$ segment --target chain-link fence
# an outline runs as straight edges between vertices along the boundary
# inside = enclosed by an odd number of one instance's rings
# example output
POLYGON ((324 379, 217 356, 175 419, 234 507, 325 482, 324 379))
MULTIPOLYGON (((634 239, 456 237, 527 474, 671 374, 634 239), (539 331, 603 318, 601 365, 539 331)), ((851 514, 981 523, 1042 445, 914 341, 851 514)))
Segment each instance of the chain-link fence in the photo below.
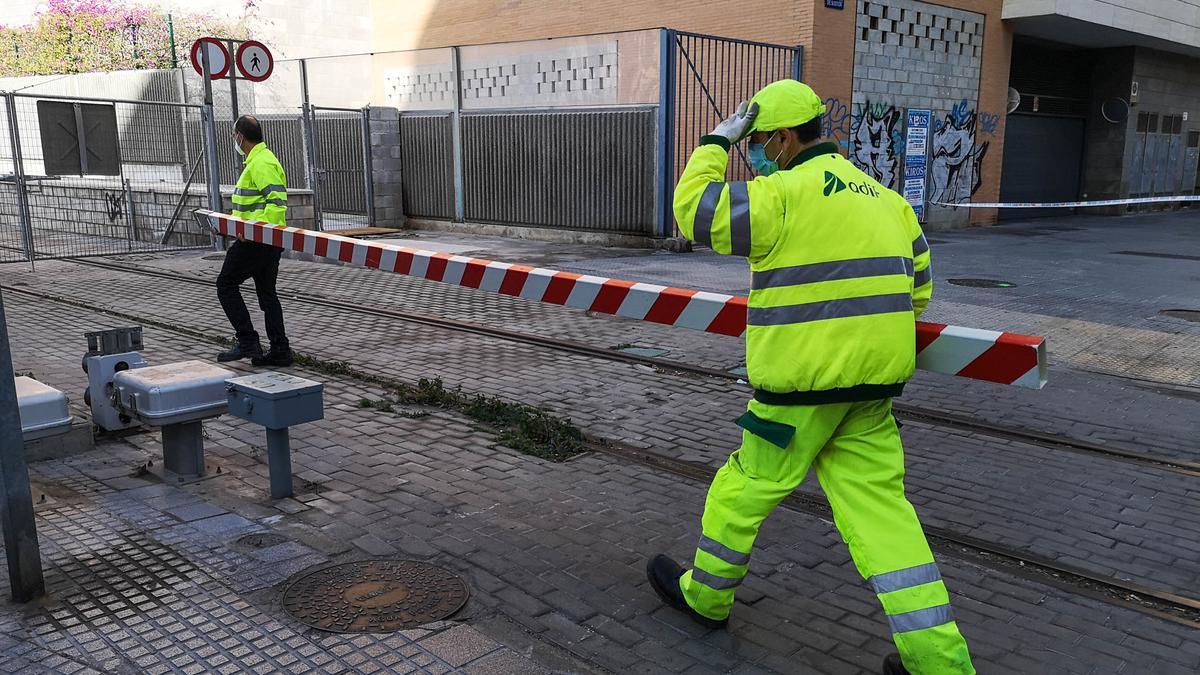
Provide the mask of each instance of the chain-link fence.
POLYGON ((199 107, 182 103, 131 101, 78 97, 49 97, 31 94, 9 94, 4 97, 4 114, 0 121, 0 261, 89 256, 210 246, 211 236, 187 216, 190 210, 205 205, 205 179, 199 107))

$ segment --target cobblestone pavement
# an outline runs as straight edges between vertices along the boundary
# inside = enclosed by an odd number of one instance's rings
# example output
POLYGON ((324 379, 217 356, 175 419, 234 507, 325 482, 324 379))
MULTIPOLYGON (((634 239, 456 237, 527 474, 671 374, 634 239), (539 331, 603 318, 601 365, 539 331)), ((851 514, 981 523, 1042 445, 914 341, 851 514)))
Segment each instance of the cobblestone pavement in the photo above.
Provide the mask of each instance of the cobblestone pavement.
MULTIPOLYGON (((1200 577, 1200 503, 1195 498, 1195 477, 1152 470, 1099 457, 1088 457, 916 423, 905 425, 909 494, 927 524, 1016 547, 1084 569, 1190 595, 1200 577)), ((740 430, 730 422, 744 405, 748 392, 723 380, 657 373, 643 366, 621 363, 354 313, 287 303, 290 331, 297 349, 328 361, 350 361, 359 368, 407 382, 438 375, 453 387, 551 407, 593 434, 689 461, 717 467, 740 440, 740 430)), ((59 293, 90 303, 220 336, 229 330, 209 288, 67 263, 48 263, 38 275, 19 275, 26 288, 59 293), (114 297, 111 288, 137 288, 140 292, 114 297)), ((589 320, 580 313, 438 284, 434 290, 461 296, 466 317, 497 314, 491 303, 504 300, 515 311, 510 324, 541 331, 591 331, 594 345, 599 334, 615 345, 620 338, 604 316, 589 320), (535 310, 557 310, 549 327, 535 310)), ((412 282, 393 275, 299 262, 288 265, 285 289, 313 288, 328 296, 347 288, 340 296, 380 305, 395 297, 398 306, 423 309, 425 299, 394 288, 390 293, 366 285, 378 279, 412 282)), ((1056 394, 1036 403, 1037 429, 1059 430, 1047 417, 1067 418, 1090 439, 1131 433, 1091 421, 1120 405, 1096 390, 1095 375, 1070 370, 1078 385, 1065 391, 1027 392, 1025 400, 1051 392, 1056 394), (1060 411, 1056 405, 1075 396, 1080 400, 1060 411)), ((1146 391, 1140 396, 1167 399, 1170 412, 1141 404, 1126 411, 1130 419, 1161 414, 1155 451, 1195 458, 1195 402, 1146 391)), ((967 387, 980 398, 1011 396, 1011 388, 940 377, 948 391, 931 388, 924 397, 933 408, 971 412, 966 393, 949 393, 955 387, 967 387)), ((808 494, 820 494, 815 479, 800 488, 808 494)), ((737 340, 722 339, 727 360, 737 340)), ((695 335, 715 346, 719 338, 695 335)), ((170 258, 195 263, 195 255, 170 258)))
MULTIPOLYGON (((96 452, 32 465, 35 493, 51 495, 39 509, 39 527, 49 564, 50 600, 25 609, 7 604, 0 614, 1 651, 7 672, 199 672, 201 668, 272 671, 445 672, 458 666, 469 672, 515 673, 596 669, 640 673, 683 672, 871 673, 891 647, 873 596, 856 572, 830 522, 783 509, 765 525, 729 631, 705 632, 663 608, 644 582, 643 563, 656 550, 687 556, 706 486, 591 454, 557 465, 498 447, 486 431, 445 410, 410 420, 356 407, 358 398, 382 393, 358 381, 296 371, 326 382, 326 420, 293 430, 296 498, 270 501, 260 428, 228 417, 206 424, 209 462, 222 468, 220 476, 178 488, 129 475, 160 450, 150 433, 102 441, 96 452), (290 573, 315 562, 393 555, 435 562, 469 578, 474 597, 459 621, 388 636, 333 636, 296 627, 278 609, 279 583, 290 573), (235 543, 242 533, 270 530, 289 539, 273 549, 246 551, 235 543)), ((1195 630, 944 555, 939 560, 981 672, 1189 673, 1200 664, 1195 630)), ((126 321, 13 293, 6 294, 16 365, 67 391, 78 384, 78 330, 121 325, 126 321)), ((206 356, 212 347, 174 331, 147 328, 145 357, 153 364, 206 356)))
MULTIPOLYGON (((339 382, 343 403, 297 453, 297 475, 351 499, 320 497, 265 509, 265 467, 253 461, 256 430, 212 424, 217 454, 246 472, 206 484, 251 522, 286 513, 276 526, 351 544, 359 551, 435 558, 470 575, 486 618, 497 612, 593 664, 614 670, 640 663, 648 672, 708 666, 726 670, 753 664, 786 672, 799 659, 829 673, 871 668, 888 648, 876 609, 827 523, 790 511, 768 522, 732 636, 696 634, 661 609, 642 585, 640 564, 659 547, 683 557, 693 541, 704 488, 592 455, 554 466, 491 447, 490 438, 448 415, 400 421, 349 408, 364 385, 339 382), (454 527, 479 523, 486 527, 446 536, 454 527), (610 546, 613 557, 599 556, 597 546, 610 546)), ((925 523, 1018 547, 1085 568, 1193 596, 1200 570, 1194 478, 911 422, 903 429, 909 453, 908 490, 925 523)), ((724 380, 692 377, 349 312, 284 302, 293 341, 302 352, 408 382, 435 375, 469 390, 551 407, 591 433, 683 460, 717 466, 739 438, 732 421, 749 393, 724 380)), ((1040 393, 921 373, 905 393, 907 403, 1195 460, 1197 361, 1179 362, 1195 332, 1193 324, 1152 315, 1121 322, 1099 311, 1079 312, 1082 292, 1094 287, 1100 309, 1115 292, 1104 281, 1081 278, 1057 301, 1027 297, 1019 309, 1008 309, 982 290, 939 285, 931 315, 962 324, 1023 330, 1048 327, 1053 355, 1051 385, 1040 393), (1075 350, 1063 355, 1053 344, 1081 345, 1108 363, 1132 353, 1146 333, 1153 333, 1175 355, 1138 357, 1140 380, 1098 373, 1075 350)), ((951 559, 943 560, 976 652, 992 671, 1131 672, 1186 672, 1198 665, 1193 632, 951 559)), ((741 364, 740 341, 585 313, 380 273, 287 261, 280 287, 299 292, 481 323, 611 347, 632 344, 661 350, 665 357, 726 370, 741 364)), ((62 296, 212 335, 229 333, 210 289, 68 263, 39 263, 38 274, 5 269, 4 285, 62 296)), ((35 326, 16 351, 21 367, 73 394, 78 387, 79 326, 130 323, 9 292, 15 334, 35 326), (53 317, 38 317, 34 307, 53 307, 53 317)), ((971 256, 986 261, 992 248, 1009 253, 1013 269, 1044 270, 1039 278, 969 272, 1017 281, 1021 288, 1054 283, 1053 267, 1014 250, 1038 240, 1037 256, 1065 258, 1082 244, 1059 237, 1104 239, 1108 249, 1125 235, 1102 226, 1021 236, 976 232, 935 235, 935 264, 942 279, 972 270, 971 256)), ((708 277, 735 290, 728 263, 708 264, 705 256, 601 256, 571 250, 560 261, 581 271, 643 262, 624 277, 662 281, 663 260, 694 259, 696 287, 708 277)), ((151 329, 147 352, 154 362, 210 356, 216 346, 151 329)), ((127 256, 122 262, 186 271, 212 280, 219 261, 183 254, 127 256)), ((1177 216, 1118 220, 1146 241, 1162 229, 1167 250, 1188 251, 1177 216)), ((1196 280, 1178 277, 1176 295, 1150 303, 1185 305, 1196 280)), ((1118 255, 1126 265, 1160 266, 1155 257, 1118 255)), ((544 263, 534 245, 522 243, 522 261, 544 263)), ((155 452, 153 442, 133 439, 143 452, 155 452)), ((1126 268, 1125 279, 1141 279, 1140 268, 1126 268)))

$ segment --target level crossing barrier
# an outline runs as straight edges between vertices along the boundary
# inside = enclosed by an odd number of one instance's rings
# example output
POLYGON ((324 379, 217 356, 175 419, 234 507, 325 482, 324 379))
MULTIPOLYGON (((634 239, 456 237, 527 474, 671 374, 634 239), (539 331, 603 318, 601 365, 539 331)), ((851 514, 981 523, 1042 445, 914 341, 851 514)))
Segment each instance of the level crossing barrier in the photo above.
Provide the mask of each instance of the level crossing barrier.
MULTIPOLYGON (((606 314, 731 336, 742 336, 746 330, 747 298, 552 270, 422 250, 327 233, 255 222, 205 210, 196 210, 196 218, 219 236, 236 237, 355 266, 373 269, 606 314)), ((1046 383, 1046 340, 1042 337, 917 321, 917 368, 927 371, 1040 390, 1046 383)))

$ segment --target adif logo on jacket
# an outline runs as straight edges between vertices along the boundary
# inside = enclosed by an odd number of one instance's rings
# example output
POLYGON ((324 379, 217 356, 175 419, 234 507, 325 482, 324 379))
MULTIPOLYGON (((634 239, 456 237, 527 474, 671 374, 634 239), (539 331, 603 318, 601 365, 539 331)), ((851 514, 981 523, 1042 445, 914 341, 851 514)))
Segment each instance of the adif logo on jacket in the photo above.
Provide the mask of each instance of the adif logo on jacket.
POLYGON ((830 171, 826 171, 824 175, 824 184, 823 195, 827 197, 834 195, 847 189, 856 194, 866 195, 878 198, 880 196, 878 191, 867 182, 860 183, 847 183, 830 171))

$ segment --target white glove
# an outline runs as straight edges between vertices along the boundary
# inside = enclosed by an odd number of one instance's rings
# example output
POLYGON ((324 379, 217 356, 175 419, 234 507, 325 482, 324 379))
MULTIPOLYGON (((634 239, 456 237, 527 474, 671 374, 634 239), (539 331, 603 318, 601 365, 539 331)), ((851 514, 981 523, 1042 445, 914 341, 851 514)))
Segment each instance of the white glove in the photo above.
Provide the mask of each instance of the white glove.
POLYGON ((758 111, 758 103, 751 105, 746 102, 742 102, 735 113, 716 127, 710 135, 726 138, 732 146, 744 138, 750 133, 758 111))

